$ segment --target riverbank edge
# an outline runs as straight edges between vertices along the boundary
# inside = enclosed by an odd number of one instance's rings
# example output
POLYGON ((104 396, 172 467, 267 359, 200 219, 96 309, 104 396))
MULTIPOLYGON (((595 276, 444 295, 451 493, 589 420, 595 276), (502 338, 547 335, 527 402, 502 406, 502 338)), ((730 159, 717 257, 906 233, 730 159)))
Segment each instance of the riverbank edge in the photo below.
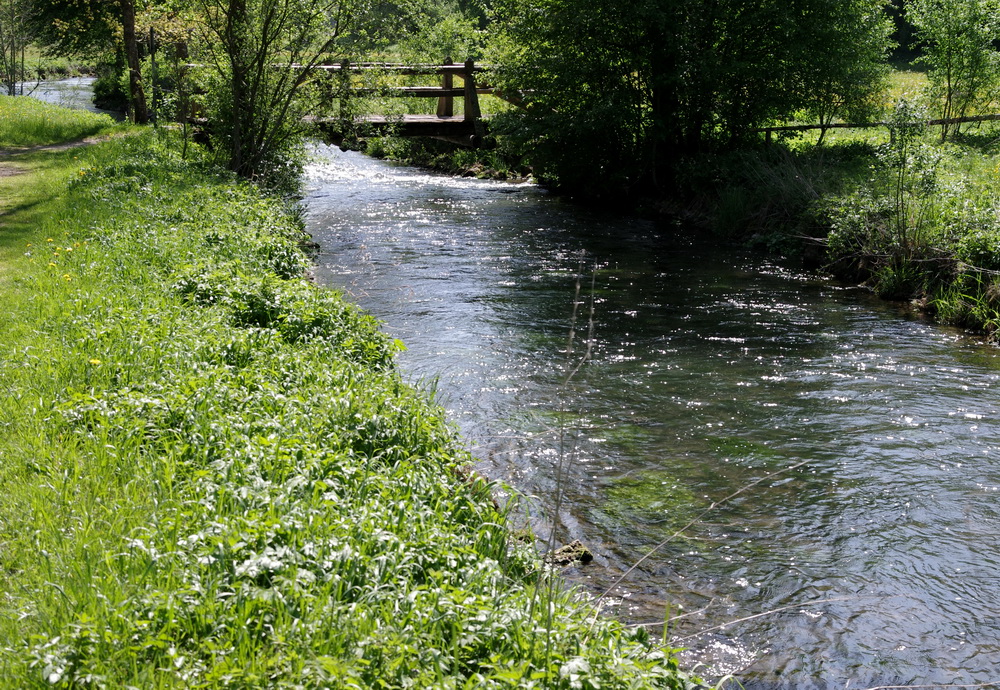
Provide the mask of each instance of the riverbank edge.
POLYGON ((3 382, 11 394, 2 406, 4 585, 0 669, 21 687, 150 684, 359 686, 452 684, 465 687, 566 686, 592 680, 606 687, 689 687, 673 658, 643 635, 590 613, 574 596, 550 585, 536 555, 513 542, 484 482, 464 480, 456 470, 472 462, 432 401, 402 383, 391 362, 398 344, 385 336, 372 318, 301 277, 310 264, 299 246, 303 235, 290 210, 198 164, 180 160, 146 134, 57 155, 76 154, 65 198, 54 202, 46 224, 23 235, 25 256, 13 291, 5 290, 12 318, 3 335, 16 354, 4 364, 3 382))

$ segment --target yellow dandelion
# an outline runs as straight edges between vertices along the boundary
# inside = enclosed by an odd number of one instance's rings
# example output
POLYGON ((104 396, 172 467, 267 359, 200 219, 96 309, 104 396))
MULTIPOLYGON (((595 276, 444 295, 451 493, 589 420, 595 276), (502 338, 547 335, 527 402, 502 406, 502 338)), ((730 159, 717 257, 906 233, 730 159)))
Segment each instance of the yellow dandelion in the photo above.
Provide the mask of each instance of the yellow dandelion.
POLYGON ((92 358, 88 360, 90 364, 95 366, 99 366, 102 364, 101 360, 94 358, 92 358))
POLYGON ((72 279, 70 274, 64 274, 63 277, 66 281, 71 281, 72 279))
POLYGON ((56 267, 56 264, 53 262, 49 262, 49 266, 52 267, 56 267))
POLYGON ((46 241, 47 242, 52 243, 50 242, 54 242, 55 241, 51 238, 47 238, 46 241))

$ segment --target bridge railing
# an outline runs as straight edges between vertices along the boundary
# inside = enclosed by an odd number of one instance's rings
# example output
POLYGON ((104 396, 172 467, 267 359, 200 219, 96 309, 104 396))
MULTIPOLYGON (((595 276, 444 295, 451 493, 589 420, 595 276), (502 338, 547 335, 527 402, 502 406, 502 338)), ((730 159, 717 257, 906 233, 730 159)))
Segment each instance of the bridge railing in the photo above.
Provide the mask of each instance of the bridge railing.
POLYGON ((346 60, 336 64, 320 65, 312 68, 334 74, 342 74, 341 83, 345 85, 341 92, 341 97, 348 94, 400 97, 437 98, 436 116, 440 118, 454 117, 456 97, 463 100, 463 119, 469 122, 479 120, 482 116, 478 95, 495 93, 491 87, 477 83, 476 76, 487 69, 471 60, 456 64, 447 59, 441 64, 414 64, 375 62, 362 62, 354 63, 346 60), (368 71, 409 76, 439 75, 441 84, 432 86, 389 86, 377 88, 348 86, 348 74, 363 73, 368 71), (453 80, 457 75, 462 81, 462 87, 456 87, 453 80))
POLYGON ((329 98, 339 100, 341 113, 350 113, 346 104, 353 96, 406 97, 437 99, 435 114, 411 114, 393 118, 383 115, 347 116, 357 124, 364 124, 369 131, 391 131, 401 136, 428 136, 473 146, 478 146, 486 133, 479 101, 479 95, 496 93, 491 87, 477 83, 476 76, 487 69, 471 60, 456 64, 449 59, 440 64, 415 64, 343 61, 335 64, 319 65, 312 68, 330 74, 329 98), (433 85, 357 86, 351 83, 351 76, 367 72, 392 75, 425 77, 438 81, 433 85), (456 99, 462 103, 462 115, 456 116, 456 99), (461 86, 455 86, 455 76, 461 80, 461 86))

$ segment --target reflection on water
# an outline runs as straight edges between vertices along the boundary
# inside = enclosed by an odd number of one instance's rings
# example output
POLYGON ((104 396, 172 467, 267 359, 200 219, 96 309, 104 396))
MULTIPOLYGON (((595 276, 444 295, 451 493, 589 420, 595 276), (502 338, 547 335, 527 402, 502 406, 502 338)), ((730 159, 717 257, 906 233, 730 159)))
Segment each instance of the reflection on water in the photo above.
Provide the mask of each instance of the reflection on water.
POLYGON ((999 352, 975 339, 904 317, 858 290, 838 288, 810 274, 678 239, 676 230, 639 220, 574 208, 528 185, 446 178, 325 149, 310 168, 309 227, 322 246, 317 273, 322 282, 342 288, 409 345, 400 364, 413 380, 435 381, 442 402, 482 460, 480 470, 530 496, 537 525, 556 524, 559 542, 580 538, 595 551, 596 561, 567 575, 597 595, 654 546, 697 517, 695 525, 648 557, 603 603, 629 623, 660 626, 668 604, 676 617, 668 632, 690 662, 709 663, 717 673, 736 671, 747 688, 856 688, 893 684, 983 683, 1000 679, 1000 515, 1000 435, 998 429, 999 352), (556 521, 551 508, 560 458, 566 462, 565 498, 556 521))

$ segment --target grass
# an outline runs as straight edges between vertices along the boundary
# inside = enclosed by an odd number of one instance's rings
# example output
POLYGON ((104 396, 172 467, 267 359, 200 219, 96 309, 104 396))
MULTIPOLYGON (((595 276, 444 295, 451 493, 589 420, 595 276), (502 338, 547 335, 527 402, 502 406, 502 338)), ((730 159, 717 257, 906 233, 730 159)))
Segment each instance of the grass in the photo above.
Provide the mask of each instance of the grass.
POLYGON ((516 543, 492 503, 489 486, 458 471, 471 461, 432 400, 403 384, 392 362, 399 344, 383 335, 374 319, 302 277, 310 265, 300 248, 301 228, 288 208, 196 160, 184 160, 147 130, 80 150, 24 154, 8 159, 31 172, 0 180, 4 190, 0 339, 5 345, 0 374, 0 676, 12 687, 294 687, 587 688, 690 687, 668 650, 658 649, 645 635, 595 615, 570 592, 553 588, 535 553, 516 543))
MULTIPOLYGON (((943 143, 935 127, 920 132, 904 152, 886 127, 831 130, 822 146, 815 146, 816 134, 785 141, 766 150, 722 157, 690 175, 692 180, 705 182, 697 198, 716 231, 759 244, 778 253, 805 253, 844 280, 863 283, 884 298, 909 301, 941 321, 993 336, 1000 335, 1000 199, 1000 128, 993 122, 967 126, 943 143)), ((923 72, 895 72, 890 93, 905 100, 911 121, 930 118, 921 90, 927 83, 923 72)))
POLYGON ((94 64, 68 57, 49 55, 37 46, 29 45, 26 50, 25 63, 26 70, 32 77, 37 76, 46 79, 54 79, 78 76, 95 73, 94 64))
POLYGON ((110 130, 115 125, 109 117, 88 112, 68 109, 46 103, 30 97, 20 97, 0 96, 0 148, 16 148, 52 144, 76 140, 110 130))

